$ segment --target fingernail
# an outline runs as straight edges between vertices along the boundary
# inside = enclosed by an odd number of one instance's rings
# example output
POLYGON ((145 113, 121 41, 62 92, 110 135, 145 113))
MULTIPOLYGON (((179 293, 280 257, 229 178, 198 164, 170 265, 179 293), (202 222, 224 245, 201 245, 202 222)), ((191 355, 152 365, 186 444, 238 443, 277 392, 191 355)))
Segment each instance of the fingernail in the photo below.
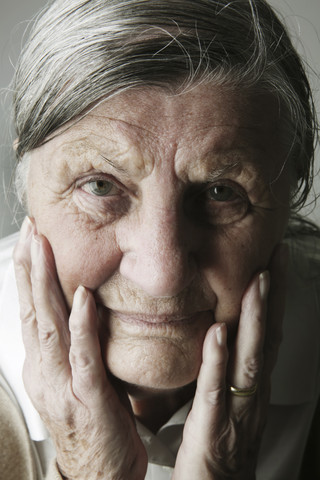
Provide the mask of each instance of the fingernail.
POLYGON ((220 346, 224 346, 226 342, 226 327, 225 323, 221 323, 216 329, 216 335, 217 341, 220 346))
POLYGON ((268 271, 263 271, 259 276, 259 288, 261 300, 265 301, 268 295, 270 283, 270 275, 268 271))
POLYGON ((20 235, 21 239, 25 241, 28 237, 30 235, 32 228, 32 223, 29 217, 27 216, 26 216, 22 224, 20 231, 20 235))
POLYGON ((80 311, 84 306, 86 302, 87 296, 87 292, 85 288, 81 285, 80 284, 74 294, 73 301, 73 310, 78 311, 80 311))

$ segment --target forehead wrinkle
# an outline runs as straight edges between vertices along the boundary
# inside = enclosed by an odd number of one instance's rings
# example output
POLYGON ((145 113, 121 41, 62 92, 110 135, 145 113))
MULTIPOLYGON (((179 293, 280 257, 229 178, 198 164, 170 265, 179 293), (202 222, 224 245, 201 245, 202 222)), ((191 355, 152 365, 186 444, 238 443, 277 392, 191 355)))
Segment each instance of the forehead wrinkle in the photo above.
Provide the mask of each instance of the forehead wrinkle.
POLYGON ((118 124, 116 129, 122 132, 126 132, 126 133, 132 129, 132 128, 136 130, 141 131, 144 133, 148 133, 154 136, 157 135, 157 132, 138 124, 119 118, 111 117, 106 115, 98 114, 89 114, 86 116, 90 117, 88 116, 95 118, 108 120, 111 122, 109 123, 114 123, 118 124))
MULTIPOLYGON (((60 144, 57 145, 49 154, 53 161, 42 162, 46 169, 48 174, 52 175, 52 170, 54 170, 54 176, 63 177, 73 174, 74 170, 82 169, 88 166, 89 163, 94 164, 98 156, 98 152, 96 148, 87 141, 87 138, 70 139, 63 141, 64 139, 57 138, 60 144)), ((44 146, 45 150, 46 146, 44 146)))
POLYGON ((259 142, 257 146, 247 139, 242 137, 236 137, 219 132, 218 135, 206 136, 201 140, 202 148, 199 152, 197 143, 191 145, 186 152, 183 145, 180 150, 177 162, 177 173, 182 175, 187 180, 196 182, 203 181, 213 181, 218 179, 227 174, 235 177, 241 175, 245 170, 250 177, 264 176, 267 172, 269 162, 266 162, 267 147, 259 142), (197 161, 187 161, 191 158, 195 158, 197 161))
POLYGON ((102 158, 120 173, 128 175, 131 171, 135 175, 141 176, 141 174, 150 174, 154 166, 154 159, 150 152, 149 144, 153 143, 150 139, 150 135, 154 138, 155 144, 158 140, 159 136, 159 132, 154 131, 118 118, 114 118, 106 115, 94 114, 90 114, 91 117, 110 121, 105 123, 102 120, 100 125, 103 129, 104 133, 98 134, 95 132, 90 133, 91 136, 96 136, 102 139, 106 142, 112 142, 119 150, 119 154, 116 150, 114 157, 108 154, 107 149, 101 152, 102 158), (105 137, 105 130, 109 127, 112 133, 109 137, 105 137), (124 151, 121 150, 124 145, 124 151))
MULTIPOLYGON (((61 138, 61 142, 55 150, 56 154, 60 151, 63 155, 56 155, 55 168, 56 172, 64 175, 67 169, 69 173, 85 168, 89 170, 92 168, 104 170, 104 166, 107 165, 114 169, 121 175, 129 176, 131 171, 142 174, 144 160, 140 154, 135 143, 128 144, 113 136, 108 136, 86 131, 82 132, 83 136, 76 135, 79 131, 74 133, 73 137, 66 140, 61 138)), ((44 163, 49 164, 52 162, 45 162, 44 163)))
POLYGON ((74 166, 74 168, 80 167, 84 163, 89 162, 93 166, 97 168, 105 162, 101 155, 100 150, 88 137, 82 137, 75 140, 71 140, 67 142, 62 145, 61 150, 65 153, 65 157, 69 165, 69 160, 74 158, 75 162, 71 167, 74 166))

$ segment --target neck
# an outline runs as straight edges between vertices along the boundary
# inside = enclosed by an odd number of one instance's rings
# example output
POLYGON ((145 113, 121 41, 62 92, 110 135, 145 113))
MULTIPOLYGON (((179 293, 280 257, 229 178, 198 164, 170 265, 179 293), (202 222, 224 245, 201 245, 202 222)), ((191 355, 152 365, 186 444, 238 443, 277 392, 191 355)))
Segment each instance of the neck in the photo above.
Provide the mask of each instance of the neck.
POLYGON ((127 390, 135 417, 145 426, 151 431, 155 433, 168 421, 175 412, 189 401, 194 396, 195 388, 195 383, 191 384, 176 390, 164 391, 145 389, 127 384, 127 390))

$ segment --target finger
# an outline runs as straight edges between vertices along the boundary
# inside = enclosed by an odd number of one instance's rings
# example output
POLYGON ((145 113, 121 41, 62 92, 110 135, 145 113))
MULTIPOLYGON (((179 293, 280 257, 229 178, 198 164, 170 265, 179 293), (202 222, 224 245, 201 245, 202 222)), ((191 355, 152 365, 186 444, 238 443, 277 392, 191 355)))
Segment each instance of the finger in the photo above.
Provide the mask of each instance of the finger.
POLYGON ((173 478, 211 478, 211 473, 208 477, 207 466, 211 464, 211 460, 213 444, 220 441, 228 427, 228 420, 226 409, 226 374, 228 358, 227 341, 227 332, 225 324, 215 324, 208 330, 203 347, 203 360, 197 382, 197 387, 191 411, 186 421, 183 433, 183 440, 177 456, 173 478))
POLYGON ((226 420, 226 408, 225 404, 226 382, 226 373, 228 360, 227 339, 227 332, 225 324, 215 324, 208 330, 203 347, 203 359, 197 382, 197 387, 191 413, 191 420, 194 430, 192 433, 193 438, 200 436, 199 441, 205 443, 212 440, 212 434, 214 430, 221 422, 226 420))
POLYGON ((270 376, 276 362, 279 347, 281 343, 282 335, 282 327, 285 305, 287 282, 288 248, 286 244, 279 244, 275 250, 270 265, 271 283, 268 306, 268 317, 264 350, 264 364, 265 374, 270 376))
MULTIPOLYGON (((265 339, 265 335, 267 308, 267 300, 270 282, 269 273, 266 271, 255 277, 246 292, 243 298, 237 336, 234 347, 231 365, 231 370, 228 375, 231 385, 239 389, 250 389, 258 384, 261 376, 263 360, 263 351, 265 339)), ((232 394, 232 399, 233 405, 241 406, 254 398, 254 395, 246 397, 239 397, 232 394)))
POLYGON ((53 254, 49 243, 44 236, 34 235, 31 242, 31 253, 32 265, 31 272, 32 292, 36 314, 38 330, 38 334, 41 356, 41 363, 44 376, 49 380, 54 379, 64 384, 70 371, 68 356, 69 350, 68 314, 63 295, 59 283, 56 272, 53 254))
POLYGON ((71 338, 70 353, 69 357, 72 371, 72 384, 73 392, 80 401, 88 406, 92 406, 96 399, 101 397, 101 393, 105 393, 108 385, 107 378, 102 359, 98 334, 96 305, 92 294, 82 286, 79 286, 75 293, 69 323, 71 338), (97 391, 100 395, 96 395, 97 391))
POLYGON ((31 277, 31 243, 32 237, 35 232, 35 226, 29 217, 26 217, 22 225, 19 238, 14 250, 14 264, 17 288, 18 290, 20 313, 22 333, 26 354, 26 359, 31 360, 35 365, 39 365, 40 355, 40 351, 38 335, 38 331, 32 292, 31 277))

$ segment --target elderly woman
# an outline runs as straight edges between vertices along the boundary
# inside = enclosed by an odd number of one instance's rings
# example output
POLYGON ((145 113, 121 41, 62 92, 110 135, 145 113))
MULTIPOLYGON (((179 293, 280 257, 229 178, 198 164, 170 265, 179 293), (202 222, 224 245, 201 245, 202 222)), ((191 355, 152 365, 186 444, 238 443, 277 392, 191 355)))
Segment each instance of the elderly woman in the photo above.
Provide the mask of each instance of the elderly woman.
POLYGON ((38 19, 17 68, 14 91, 16 129, 17 191, 29 214, 19 235, 2 241, 1 338, 1 454, 1 479, 129 480, 298 479, 319 396, 319 329, 320 249, 317 233, 300 235, 290 220, 310 191, 316 127, 308 80, 282 24, 264 0, 55 0, 38 19), (284 311, 284 339, 276 362, 284 311), (285 308, 286 274, 289 256, 288 300, 285 308), (15 278, 10 258, 14 243, 15 278))

